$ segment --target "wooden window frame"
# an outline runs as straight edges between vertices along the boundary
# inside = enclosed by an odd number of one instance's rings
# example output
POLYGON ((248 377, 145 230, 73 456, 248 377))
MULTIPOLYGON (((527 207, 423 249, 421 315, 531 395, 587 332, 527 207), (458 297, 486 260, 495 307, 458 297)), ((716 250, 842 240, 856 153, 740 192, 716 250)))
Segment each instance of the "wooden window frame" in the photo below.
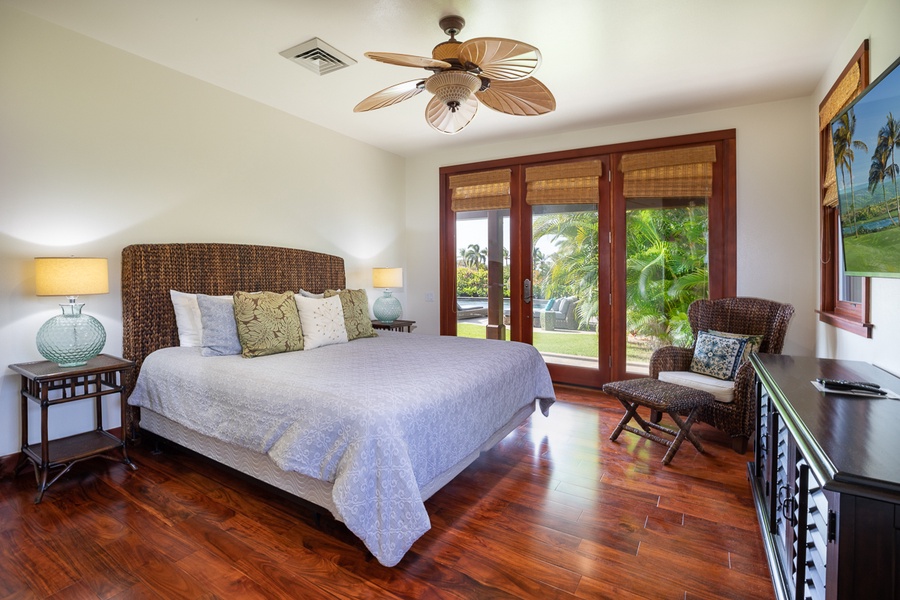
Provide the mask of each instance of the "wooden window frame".
MULTIPOLYGON (((819 179, 820 201, 821 239, 821 305, 817 312, 821 322, 867 338, 871 338, 873 325, 869 322, 870 316, 870 277, 863 278, 861 298, 859 302, 844 301, 840 297, 840 279, 842 275, 838 253, 840 229, 839 211, 838 207, 825 205, 826 183, 826 161, 830 155, 827 150, 832 138, 827 127, 819 130, 819 156, 820 160, 819 179)), ((868 40, 865 40, 835 82, 819 106, 820 112, 828 102, 843 79, 858 64, 860 71, 861 90, 869 85, 869 63, 868 40)))

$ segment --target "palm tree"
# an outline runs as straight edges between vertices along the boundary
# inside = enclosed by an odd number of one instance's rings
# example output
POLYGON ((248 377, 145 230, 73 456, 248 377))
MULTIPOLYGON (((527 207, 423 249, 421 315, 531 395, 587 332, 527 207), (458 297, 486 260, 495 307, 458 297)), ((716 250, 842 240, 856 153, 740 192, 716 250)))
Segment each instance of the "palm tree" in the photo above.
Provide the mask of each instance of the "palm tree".
POLYGON ((878 144, 872 156, 868 177, 868 188, 871 194, 880 183, 883 193, 884 203, 887 209, 887 215, 892 225, 896 224, 891 213, 890 207, 886 197, 886 192, 884 181, 888 176, 893 177, 898 165, 889 165, 888 161, 891 151, 880 139, 878 144))
POLYGON ((598 220, 596 211, 553 213, 541 215, 535 220, 533 227, 533 239, 538 240, 546 235, 559 244, 543 280, 543 295, 556 297, 569 296, 577 296, 579 301, 576 307, 576 315, 580 328, 589 329, 593 318, 599 313, 599 300, 597 296, 598 282, 598 220))
POLYGON ((846 188, 846 178, 849 173, 850 186, 851 208, 850 216, 851 221, 855 222, 856 214, 852 167, 854 158, 854 149, 869 151, 867 146, 863 141, 853 139, 855 134, 856 118, 853 110, 843 113, 840 119, 838 128, 834 132, 834 157, 836 164, 840 166, 843 183, 842 187, 846 188))
MULTIPOLYGON (((900 121, 896 120, 891 113, 889 113, 885 124, 879 131, 879 145, 883 143, 888 150, 890 163, 887 174, 892 180, 895 194, 894 198, 897 204, 898 210, 898 221, 900 221, 900 194, 898 196, 896 176, 899 168, 894 159, 894 149, 900 145, 900 121)), ((888 211, 890 214, 890 207, 888 211)))
POLYGON ((487 248, 482 249, 479 244, 471 244, 465 249, 460 251, 464 259, 466 266, 473 268, 477 268, 487 263, 487 248))

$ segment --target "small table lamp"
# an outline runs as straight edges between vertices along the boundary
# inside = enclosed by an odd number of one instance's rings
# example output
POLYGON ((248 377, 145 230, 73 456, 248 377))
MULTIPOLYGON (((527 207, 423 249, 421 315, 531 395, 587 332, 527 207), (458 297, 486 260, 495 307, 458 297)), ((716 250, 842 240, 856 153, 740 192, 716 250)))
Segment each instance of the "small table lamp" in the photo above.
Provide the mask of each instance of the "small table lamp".
POLYGON ((105 345, 106 333, 101 323, 93 317, 81 314, 84 303, 77 303, 77 296, 85 294, 104 294, 109 292, 107 258, 35 258, 36 296, 68 296, 69 304, 60 304, 63 313, 48 320, 38 331, 36 341, 39 352, 43 357, 64 367, 81 366, 99 353, 105 345))
MULTIPOLYGON (((399 300, 393 297, 390 289, 385 289, 383 295, 376 299, 373 305, 373 312, 376 319, 383 323, 390 324, 400 317, 402 312, 402 308, 399 300)), ((402 268, 373 268, 373 287, 378 288, 397 288, 402 287, 403 283, 402 268)))

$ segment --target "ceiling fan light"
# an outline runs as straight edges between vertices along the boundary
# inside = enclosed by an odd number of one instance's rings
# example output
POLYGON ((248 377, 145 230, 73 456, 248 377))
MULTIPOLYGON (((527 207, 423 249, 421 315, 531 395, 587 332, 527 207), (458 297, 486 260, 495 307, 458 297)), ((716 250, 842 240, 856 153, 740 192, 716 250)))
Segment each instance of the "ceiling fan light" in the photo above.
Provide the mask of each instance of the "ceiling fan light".
POLYGON ((434 95, 444 104, 452 108, 461 106, 476 91, 481 88, 481 80, 477 77, 464 71, 444 71, 433 75, 426 80, 425 89, 434 95))

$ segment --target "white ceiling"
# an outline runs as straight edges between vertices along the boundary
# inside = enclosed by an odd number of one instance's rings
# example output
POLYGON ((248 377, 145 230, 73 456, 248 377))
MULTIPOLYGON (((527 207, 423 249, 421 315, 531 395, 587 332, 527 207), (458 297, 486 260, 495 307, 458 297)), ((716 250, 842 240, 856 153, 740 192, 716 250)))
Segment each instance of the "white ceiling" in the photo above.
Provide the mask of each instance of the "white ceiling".
POLYGON ((5 4, 110 45, 404 157, 436 149, 636 121, 810 95, 867 0, 451 0, 83 0, 0 0, 5 4), (512 117, 481 107, 471 125, 453 137, 433 131, 424 120, 427 92, 392 107, 358 114, 351 110, 363 98, 390 85, 428 75, 427 71, 378 63, 362 56, 366 50, 429 56, 433 46, 447 39, 438 26, 440 17, 457 13, 467 21, 459 40, 477 37, 506 37, 533 44, 542 50, 543 63, 535 75, 551 89, 557 100, 557 111, 540 117, 512 117), (321 77, 280 56, 279 52, 316 36, 359 62, 351 67, 321 77))

